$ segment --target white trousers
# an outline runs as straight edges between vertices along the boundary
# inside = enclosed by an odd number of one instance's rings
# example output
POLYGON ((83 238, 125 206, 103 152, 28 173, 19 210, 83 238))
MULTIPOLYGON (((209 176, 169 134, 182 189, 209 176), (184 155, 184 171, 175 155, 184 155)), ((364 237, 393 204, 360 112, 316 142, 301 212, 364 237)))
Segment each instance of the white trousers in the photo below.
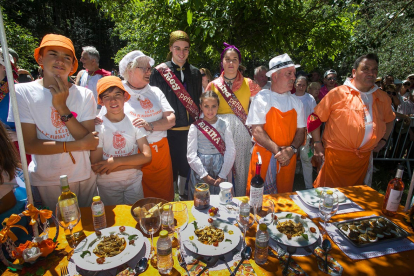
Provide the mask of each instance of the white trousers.
POLYGON ((138 170, 134 173, 130 174, 125 179, 109 178, 98 176, 97 183, 99 194, 105 206, 110 206, 124 204, 133 204, 140 199, 144 198, 144 195, 142 185, 142 171, 138 170))
MULTIPOLYGON (((90 178, 82 181, 69 183, 69 187, 71 191, 77 195, 79 207, 91 207, 93 197, 97 195, 96 177, 95 173, 91 170, 90 178)), ((48 207, 55 213, 56 206, 58 198, 61 194, 61 189, 60 185, 54 185, 52 186, 37 186, 39 192, 44 206, 48 207)))
POLYGON ((306 189, 310 189, 313 188, 313 179, 312 170, 313 170, 311 161, 312 157, 313 156, 309 157, 309 143, 310 139, 308 137, 306 144, 306 145, 300 147, 300 156, 302 168, 303 175, 306 189))

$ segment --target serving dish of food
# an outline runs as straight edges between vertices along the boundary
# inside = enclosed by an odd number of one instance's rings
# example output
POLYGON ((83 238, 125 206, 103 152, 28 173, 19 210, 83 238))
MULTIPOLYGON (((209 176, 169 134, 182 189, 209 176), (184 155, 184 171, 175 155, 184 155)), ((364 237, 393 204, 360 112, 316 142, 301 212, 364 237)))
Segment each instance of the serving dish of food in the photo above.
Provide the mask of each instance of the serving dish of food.
POLYGON ((225 254, 236 248, 241 240, 242 234, 240 230, 237 226, 230 224, 218 219, 215 219, 210 223, 206 220, 191 222, 181 233, 181 238, 185 247, 189 250, 197 254, 207 256, 216 256, 225 254))
POLYGON ((308 205, 315 208, 319 208, 319 203, 321 194, 326 191, 331 189, 334 193, 338 195, 339 205, 347 204, 351 204, 352 202, 351 200, 347 198, 344 194, 337 189, 335 188, 321 187, 317 187, 319 188, 296 191, 297 195, 308 205))
POLYGON ((340 234, 350 241, 354 246, 359 247, 363 247, 371 245, 405 238, 410 235, 410 234, 387 218, 380 216, 376 216, 372 217, 364 218, 359 218, 342 222, 337 222, 333 223, 339 230, 340 234))
POLYGON ((99 271, 113 268, 127 262, 136 256, 140 251, 144 243, 144 238, 141 232, 134 228, 126 226, 114 226, 97 231, 89 236, 77 246, 72 257, 75 264, 82 269, 92 271, 99 271))
POLYGON ((314 244, 320 236, 320 232, 317 226, 308 218, 299 214, 290 212, 282 212, 274 214, 274 222, 268 226, 268 229, 270 237, 277 242, 285 246, 302 247, 314 244))

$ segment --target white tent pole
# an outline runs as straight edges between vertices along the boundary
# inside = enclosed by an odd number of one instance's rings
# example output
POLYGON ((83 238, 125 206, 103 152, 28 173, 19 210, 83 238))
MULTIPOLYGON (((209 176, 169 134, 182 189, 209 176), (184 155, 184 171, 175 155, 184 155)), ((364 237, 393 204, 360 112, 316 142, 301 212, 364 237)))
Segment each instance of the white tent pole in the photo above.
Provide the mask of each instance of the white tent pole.
MULTIPOLYGON (((25 183, 28 200, 28 204, 29 203, 33 205, 33 199, 31 187, 28 172, 28 167, 22 132, 20 119, 18 110, 16 97, 12 70, 5 31, 2 12, 0 7, 0 41, 1 45, 6 69, 6 73, 8 82, 9 89, 9 93, 11 100, 11 104, 13 112, 19 147, 21 161, 24 174, 25 183)), ((34 234, 37 238, 38 234, 38 229, 36 223, 33 227, 34 234)))

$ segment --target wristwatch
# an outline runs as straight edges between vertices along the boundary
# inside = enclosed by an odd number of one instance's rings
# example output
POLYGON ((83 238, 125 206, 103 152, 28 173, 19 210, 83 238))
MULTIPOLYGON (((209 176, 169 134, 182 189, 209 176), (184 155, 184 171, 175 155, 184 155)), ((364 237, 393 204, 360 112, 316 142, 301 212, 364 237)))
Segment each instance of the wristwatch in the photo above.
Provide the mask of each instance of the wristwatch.
POLYGON ((71 112, 70 114, 61 116, 60 118, 62 122, 66 123, 68 120, 74 116, 71 112))
POLYGON ((297 148, 292 145, 290 145, 290 146, 295 154, 297 153, 297 148))

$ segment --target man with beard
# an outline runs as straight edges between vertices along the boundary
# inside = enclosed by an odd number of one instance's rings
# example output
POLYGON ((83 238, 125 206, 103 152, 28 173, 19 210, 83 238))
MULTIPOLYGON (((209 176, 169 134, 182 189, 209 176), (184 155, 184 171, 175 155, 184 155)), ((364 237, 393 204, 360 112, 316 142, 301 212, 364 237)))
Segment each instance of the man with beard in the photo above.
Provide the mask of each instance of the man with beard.
POLYGON ((251 104, 246 124, 252 127, 252 132, 255 143, 252 154, 247 185, 247 196, 250 192, 250 182, 256 173, 255 170, 258 157, 257 153, 260 153, 262 160, 262 169, 260 174, 266 183, 264 192, 268 194, 292 192, 296 163, 296 156, 297 150, 304 142, 306 123, 302 101, 290 93, 293 86, 295 79, 296 68, 301 65, 295 65, 288 54, 283 54, 272 59, 269 64, 269 70, 266 75, 271 78, 271 90, 262 90, 254 99, 251 104), (268 168, 273 172, 277 172, 276 177, 270 182, 266 179, 268 168))
POLYGON ((202 77, 199 69, 189 64, 187 60, 190 49, 190 40, 188 35, 183 31, 175 31, 170 34, 169 47, 170 51, 167 57, 168 61, 157 66, 153 71, 150 78, 150 85, 158 87, 164 94, 169 103, 174 110, 176 119, 174 127, 167 131, 167 137, 170 148, 170 153, 172 162, 174 179, 177 180, 178 189, 181 200, 187 200, 186 180, 190 170, 187 159, 187 148, 188 132, 191 124, 198 119, 199 113, 199 99, 202 92, 202 77))
POLYGON ((360 57, 355 61, 352 71, 352 78, 348 78, 343 85, 330 91, 315 108, 314 113, 308 117, 308 131, 312 134, 315 151, 314 158, 325 161, 313 186, 340 187, 356 185, 362 185, 367 172, 372 151, 378 151, 385 145, 392 130, 395 115, 391 107, 391 100, 384 91, 380 90, 375 83, 377 77, 379 60, 376 54, 368 54, 360 57), (322 141, 320 135, 320 126, 324 121, 326 123, 322 141))

